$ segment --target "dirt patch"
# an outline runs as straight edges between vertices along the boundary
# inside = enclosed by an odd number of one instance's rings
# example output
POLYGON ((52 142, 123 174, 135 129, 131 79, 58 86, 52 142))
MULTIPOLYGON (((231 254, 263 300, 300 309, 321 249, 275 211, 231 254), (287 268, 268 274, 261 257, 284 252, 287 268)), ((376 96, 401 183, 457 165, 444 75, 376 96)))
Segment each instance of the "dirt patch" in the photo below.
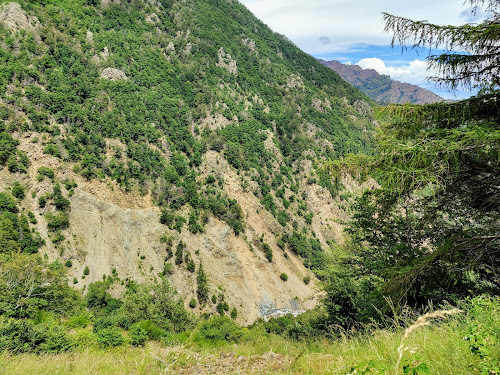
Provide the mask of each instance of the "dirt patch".
POLYGON ((281 354, 274 353, 271 351, 260 355, 253 355, 250 357, 238 356, 233 352, 221 352, 219 357, 211 355, 197 359, 197 363, 194 365, 181 366, 180 368, 176 368, 177 374, 210 374, 215 375, 224 374, 274 374, 282 372, 290 368, 292 361, 292 357, 281 354))

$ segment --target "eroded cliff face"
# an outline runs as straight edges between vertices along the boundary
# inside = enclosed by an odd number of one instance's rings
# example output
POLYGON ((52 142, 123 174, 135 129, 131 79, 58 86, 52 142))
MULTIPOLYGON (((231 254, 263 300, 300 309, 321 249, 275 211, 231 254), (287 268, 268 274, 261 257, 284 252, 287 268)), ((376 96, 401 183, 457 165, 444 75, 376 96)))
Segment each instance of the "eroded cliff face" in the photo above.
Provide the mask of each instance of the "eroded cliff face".
MULTIPOLYGON (((31 142, 32 138, 21 138, 20 149, 26 152, 32 162, 27 175, 13 174, 4 169, 0 173, 0 190, 6 189, 15 181, 20 181, 28 189, 21 205, 27 211, 33 212, 37 219, 36 229, 47 243, 39 251, 53 260, 59 259, 63 263, 70 259, 72 264, 69 270, 69 283, 78 288, 86 288, 89 283, 102 280, 103 276, 115 274, 123 281, 132 280, 140 283, 154 281, 163 270, 167 253, 161 237, 171 237, 174 244, 183 241, 197 268, 201 261, 209 281, 210 295, 223 293, 228 304, 237 308, 239 322, 248 324, 276 308, 292 311, 314 308, 321 296, 315 277, 291 252, 282 250, 277 246, 275 238, 281 231, 273 217, 250 191, 241 187, 241 178, 217 152, 209 152, 204 156, 201 171, 224 177, 224 189, 231 198, 237 198, 243 210, 246 225, 245 232, 237 236, 225 222, 211 216, 205 225, 203 233, 193 234, 184 227, 180 233, 160 224, 160 210, 151 203, 151 197, 132 192, 125 192, 112 181, 88 181, 71 171, 71 166, 51 156, 43 154, 43 145, 31 142), (37 180, 37 169, 42 165, 55 170, 57 180, 71 179, 78 184, 70 198, 69 228, 62 231, 66 239, 57 245, 52 242, 54 236, 48 229, 44 214, 52 209, 49 204, 41 210, 38 203, 38 197, 52 191, 53 183, 46 178, 37 180), (273 250, 273 261, 269 262, 256 245, 262 236, 273 250), (279 279, 282 272, 288 275, 287 282, 279 279), (307 286, 303 280, 306 275, 312 278, 307 286), (85 266, 89 268, 90 273, 83 278, 85 266)), ((171 258, 172 272, 167 278, 187 302, 196 295, 196 274, 186 270, 185 264, 175 265, 171 258)), ((322 188, 312 186, 311 199, 318 209, 328 211, 333 202, 321 203, 321 194, 317 194, 322 188)), ((320 234, 325 218, 319 214, 316 225, 320 234)), ((119 296, 125 288, 118 282, 113 293, 119 296)), ((68 193, 63 187, 64 196, 68 193)))

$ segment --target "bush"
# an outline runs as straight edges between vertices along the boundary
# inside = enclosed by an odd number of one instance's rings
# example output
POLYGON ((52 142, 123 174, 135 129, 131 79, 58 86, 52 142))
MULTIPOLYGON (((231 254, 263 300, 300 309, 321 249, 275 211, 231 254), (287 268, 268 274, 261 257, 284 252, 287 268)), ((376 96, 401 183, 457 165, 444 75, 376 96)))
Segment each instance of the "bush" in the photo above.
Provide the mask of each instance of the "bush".
POLYGON ((229 305, 223 300, 216 305, 216 309, 217 311, 221 316, 224 315, 225 312, 229 310, 229 305))
POLYGON ((262 251, 263 251, 266 258, 269 262, 272 262, 273 256, 273 252, 269 245, 267 243, 263 243, 262 246, 262 251))
POLYGON ((46 205, 47 199, 45 195, 40 197, 39 198, 38 203, 40 208, 44 208, 46 205))
POLYGON ((170 286, 166 280, 162 278, 160 282, 153 285, 139 285, 135 291, 128 290, 123 299, 123 304, 116 313, 118 325, 127 329, 133 324, 145 320, 149 320, 162 329, 168 332, 179 332, 187 329, 192 324, 192 318, 189 312, 185 308, 183 300, 179 298, 175 290, 170 286))
POLYGON ((148 334, 146 330, 142 328, 140 324, 136 323, 130 327, 129 332, 130 340, 130 344, 134 346, 144 346, 144 345, 148 338, 148 334))
POLYGON ((99 345, 103 347, 116 347, 122 345, 125 341, 125 340, 119 328, 115 327, 111 327, 109 328, 105 328, 101 329, 96 332, 96 338, 99 345))
POLYGON ((13 185, 12 190, 12 195, 18 199, 22 200, 25 196, 25 189, 20 183, 16 181, 13 185))
POLYGON ((59 353, 71 349, 71 343, 64 329, 61 327, 52 323, 35 324, 30 320, 17 320, 11 319, 7 321, 0 322, 0 351, 9 351, 15 353, 59 353))
POLYGON ((161 328, 151 320, 144 320, 137 323, 135 324, 137 325, 143 329, 146 333, 149 339, 153 340, 157 340, 163 337, 166 337, 169 333, 165 330, 161 328))
POLYGON ((29 211, 27 215, 29 220, 31 224, 37 224, 38 221, 37 220, 33 212, 29 211))
POLYGON ((288 329, 293 323, 293 319, 291 315, 287 315, 282 317, 272 318, 263 324, 265 328, 268 333, 278 334, 280 335, 286 332, 288 329))
POLYGON ((0 213, 6 212, 17 213, 18 211, 16 202, 11 195, 6 192, 2 192, 1 194, 0 192, 0 213))
POLYGON ((61 188, 59 184, 56 184, 53 189, 53 192, 52 197, 54 201, 54 206, 55 206, 57 210, 62 211, 69 209, 70 205, 70 201, 63 196, 62 193, 61 188))
POLYGON ((286 227, 287 224, 290 219, 289 215, 284 211, 279 211, 277 215, 277 219, 281 226, 286 227))
POLYGON ((38 169, 38 180, 42 180, 44 177, 45 176, 52 180, 54 180, 55 175, 53 170, 49 168, 43 166, 39 168, 38 169))
POLYGON ((311 280, 310 276, 306 275, 308 276, 306 276, 303 278, 303 282, 307 285, 309 284, 311 280))
POLYGON ((231 311, 230 315, 231 319, 235 320, 237 317, 237 309, 234 307, 231 311))
POLYGON ((48 228, 53 231, 66 228, 69 226, 69 217, 67 213, 63 212, 59 212, 55 213, 50 212, 45 215, 45 217, 47 221, 48 228))
POLYGON ((93 315, 89 312, 85 312, 81 314, 70 318, 66 325, 69 327, 74 328, 78 328, 76 327, 82 328, 86 328, 91 322, 93 318, 93 315))
POLYGON ((85 266, 83 273, 85 276, 89 275, 90 271, 88 266, 85 266))
POLYGON ((164 267, 162 272, 163 276, 167 276, 172 275, 174 271, 173 266, 171 263, 164 263, 164 267))
POLYGON ((203 322, 199 329, 199 335, 203 338, 209 340, 214 344, 222 342, 238 342, 241 338, 243 334, 242 329, 231 320, 228 317, 223 316, 219 317, 214 317, 207 321, 203 322))
POLYGON ((197 305, 197 302, 195 298, 192 298, 189 303, 189 307, 194 309, 197 305))
POLYGON ((87 348, 96 344, 96 337, 91 331, 85 330, 77 330, 76 333, 71 336, 72 346, 74 348, 87 348))
POLYGON ((280 275, 280 279, 284 281, 287 281, 288 279, 288 275, 285 273, 281 273, 280 275))
POLYGON ((115 321, 112 317, 108 316, 103 316, 95 320, 93 327, 93 332, 96 333, 104 329, 111 328, 115 326, 115 321))

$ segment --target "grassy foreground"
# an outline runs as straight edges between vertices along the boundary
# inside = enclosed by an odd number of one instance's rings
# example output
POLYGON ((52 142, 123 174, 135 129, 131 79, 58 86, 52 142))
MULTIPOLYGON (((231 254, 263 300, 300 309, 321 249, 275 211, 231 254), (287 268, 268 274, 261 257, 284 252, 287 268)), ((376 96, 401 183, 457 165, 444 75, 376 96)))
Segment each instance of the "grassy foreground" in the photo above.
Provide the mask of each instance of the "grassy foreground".
POLYGON ((347 334, 336 340, 317 339, 306 342, 292 341, 277 335, 267 335, 252 328, 248 338, 236 344, 220 344, 215 346, 196 341, 196 334, 184 337, 183 342, 173 346, 166 346, 152 341, 142 348, 126 346, 111 349, 87 348, 81 351, 52 355, 13 355, 5 353, 0 355, 0 374, 7 374, 218 374, 413 374, 498 374, 498 364, 494 358, 500 358, 500 350, 498 340, 498 309, 493 308, 479 319, 470 316, 456 315, 437 321, 433 320, 429 326, 417 326, 405 339, 401 347, 404 331, 400 329, 387 329, 374 331, 369 334, 347 334), (396 369, 400 352, 402 356, 396 369))

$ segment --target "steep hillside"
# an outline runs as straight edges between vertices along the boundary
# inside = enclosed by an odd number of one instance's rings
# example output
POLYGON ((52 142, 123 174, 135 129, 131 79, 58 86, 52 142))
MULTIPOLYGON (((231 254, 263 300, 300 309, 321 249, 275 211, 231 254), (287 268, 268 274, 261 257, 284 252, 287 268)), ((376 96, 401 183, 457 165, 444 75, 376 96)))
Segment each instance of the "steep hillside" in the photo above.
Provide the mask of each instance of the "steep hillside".
POLYGON ((327 61, 319 59, 321 63, 339 74, 344 79, 359 89, 371 98, 381 104, 393 103, 400 104, 410 103, 415 104, 429 104, 442 101, 443 99, 430 91, 411 84, 392 80, 389 76, 380 74, 372 69, 363 69, 356 65, 345 65, 335 60, 327 61))
POLYGON ((130 280, 145 282, 163 274, 187 300, 196 296, 197 274, 202 263, 208 277, 209 293, 214 299, 198 305, 197 312, 214 312, 218 301, 227 301, 230 307, 237 307, 240 322, 251 321, 277 308, 297 310, 313 306, 317 299, 314 271, 322 266, 324 254, 332 243, 343 241, 340 221, 346 217, 335 184, 321 168, 321 161, 351 152, 370 152, 373 121, 366 96, 284 38, 272 32, 237 1, 219 0, 134 0, 47 0, 39 1, 0 2, 0 166, 0 192, 5 202, 14 202, 19 209, 7 208, 1 219, 4 251, 40 252, 52 260, 58 259, 69 268, 70 284, 81 289, 109 274, 122 283, 115 283, 114 294, 121 293, 130 280))

